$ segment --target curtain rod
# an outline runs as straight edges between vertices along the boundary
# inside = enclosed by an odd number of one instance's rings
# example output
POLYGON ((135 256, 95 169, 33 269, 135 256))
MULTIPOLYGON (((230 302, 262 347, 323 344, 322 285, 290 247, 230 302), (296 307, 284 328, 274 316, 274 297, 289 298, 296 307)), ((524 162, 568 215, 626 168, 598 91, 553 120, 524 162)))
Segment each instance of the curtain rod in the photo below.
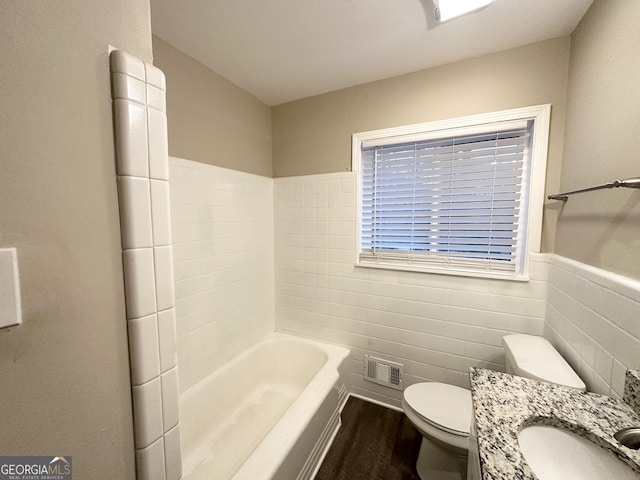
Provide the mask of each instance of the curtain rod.
POLYGON ((560 200, 564 202, 568 201, 568 196, 570 195, 587 192, 598 190, 622 187, 631 188, 640 188, 640 176, 621 180, 615 180, 611 182, 595 186, 572 191, 560 193, 552 195, 548 195, 547 199, 554 200, 560 200))

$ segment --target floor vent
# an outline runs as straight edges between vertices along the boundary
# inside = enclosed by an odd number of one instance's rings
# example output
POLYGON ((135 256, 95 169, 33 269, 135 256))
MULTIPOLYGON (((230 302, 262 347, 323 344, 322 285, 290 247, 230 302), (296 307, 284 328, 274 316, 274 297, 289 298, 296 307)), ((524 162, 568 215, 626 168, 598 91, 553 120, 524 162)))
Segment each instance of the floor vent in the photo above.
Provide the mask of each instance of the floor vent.
POLYGON ((385 360, 371 356, 365 354, 364 369, 364 379, 375 383, 399 390, 403 390, 402 383, 403 370, 404 368, 402 364, 385 360))

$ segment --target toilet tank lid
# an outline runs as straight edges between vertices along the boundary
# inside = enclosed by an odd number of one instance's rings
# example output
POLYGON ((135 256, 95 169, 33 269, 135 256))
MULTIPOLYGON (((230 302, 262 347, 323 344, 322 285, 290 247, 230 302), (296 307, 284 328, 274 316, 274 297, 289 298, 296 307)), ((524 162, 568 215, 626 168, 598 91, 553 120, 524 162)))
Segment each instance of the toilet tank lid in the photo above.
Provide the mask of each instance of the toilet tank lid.
POLYGON ((582 391, 586 390, 586 386, 577 374, 557 351, 545 338, 533 335, 521 334, 505 335, 502 340, 507 354, 513 362, 513 367, 518 374, 527 377, 577 389, 582 391))

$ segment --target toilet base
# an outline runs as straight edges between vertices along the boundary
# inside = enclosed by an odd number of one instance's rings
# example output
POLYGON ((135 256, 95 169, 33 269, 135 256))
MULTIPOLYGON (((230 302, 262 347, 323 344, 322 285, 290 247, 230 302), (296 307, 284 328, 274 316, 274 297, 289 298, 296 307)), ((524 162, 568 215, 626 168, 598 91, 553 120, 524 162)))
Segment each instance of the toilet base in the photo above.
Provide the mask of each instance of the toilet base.
POLYGON ((466 480, 467 474, 467 452, 458 451, 443 445, 442 443, 423 436, 419 453, 416 463, 416 469, 421 480, 466 480))

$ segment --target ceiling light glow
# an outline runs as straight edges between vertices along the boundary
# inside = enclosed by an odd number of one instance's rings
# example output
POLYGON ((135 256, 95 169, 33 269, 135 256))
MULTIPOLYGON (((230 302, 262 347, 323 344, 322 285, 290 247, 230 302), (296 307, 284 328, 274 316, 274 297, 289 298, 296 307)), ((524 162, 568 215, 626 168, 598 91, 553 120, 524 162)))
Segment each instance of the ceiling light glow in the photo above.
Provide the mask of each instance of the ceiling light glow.
POLYGON ((449 20, 488 6, 494 0, 433 0, 435 11, 435 17, 437 21, 444 22, 449 20))

